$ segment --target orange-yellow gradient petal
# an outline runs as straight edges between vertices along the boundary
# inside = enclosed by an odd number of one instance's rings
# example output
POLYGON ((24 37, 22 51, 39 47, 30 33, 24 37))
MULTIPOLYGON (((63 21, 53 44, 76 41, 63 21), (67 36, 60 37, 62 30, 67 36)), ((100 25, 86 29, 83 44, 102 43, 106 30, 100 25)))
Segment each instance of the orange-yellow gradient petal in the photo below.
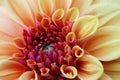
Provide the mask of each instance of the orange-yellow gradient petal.
POLYGON ((119 59, 108 62, 103 62, 104 70, 105 68, 105 73, 106 73, 114 80, 119 80, 120 78, 120 57, 119 59))
POLYGON ((76 59, 76 62, 75 60, 74 64, 76 67, 78 71, 78 78, 81 80, 96 80, 100 78, 103 72, 103 67, 101 63, 100 63, 98 59, 90 55, 85 55, 81 58, 76 59))
POLYGON ((0 42, 1 40, 5 41, 3 40, 8 41, 10 41, 12 37, 13 38, 14 38, 18 36, 22 38, 22 30, 23 30, 21 26, 7 16, 2 12, 6 11, 2 8, 0 8, 0 42))
POLYGON ((94 0, 73 0, 72 5, 71 3, 71 7, 77 7, 79 9, 80 15, 84 15, 83 14, 87 9, 89 9, 90 6, 93 1, 94 0))
POLYGON ((103 0, 105 1, 99 0, 95 0, 97 1, 93 2, 93 5, 92 5, 83 13, 89 15, 93 15, 98 16, 99 20, 100 24, 99 22, 99 27, 111 25, 120 25, 119 21, 120 19, 120 8, 118 3, 120 3, 119 0, 114 1, 110 0, 111 1, 103 0))
POLYGON ((54 4, 54 0, 38 0, 39 4, 39 7, 42 13, 48 16, 52 16, 51 15, 53 12, 55 7, 54 4))
POLYGON ((6 9, 7 7, 8 12, 12 10, 14 14, 18 16, 23 22, 23 23, 29 27, 33 27, 35 24, 35 20, 34 20, 32 12, 26 0, 16 0, 12 1, 10 0, 6 1, 6 0, 4 2, 6 9))
POLYGON ((56 9, 60 8, 66 11, 69 9, 72 3, 72 0, 55 0, 56 9))
POLYGON ((97 80, 111 80, 113 79, 106 74, 104 72, 103 75, 97 80))
POLYGON ((80 40, 90 36, 91 35, 96 32, 96 30, 98 26, 98 21, 97 17, 93 16, 85 16, 81 17, 77 20, 75 22, 72 27, 72 31, 76 34, 77 39, 79 39, 80 40))
POLYGON ((23 72, 27 70, 27 68, 18 62, 10 60, 2 60, 0 63, 0 79, 5 80, 9 79, 13 80, 19 77, 23 72))
POLYGON ((120 27, 118 26, 119 27, 114 26, 110 26, 108 27, 104 27, 99 29, 92 38, 88 40, 85 46, 85 48, 88 52, 96 57, 100 60, 104 61, 108 61, 116 59, 120 57, 120 27))
POLYGON ((37 74, 33 71, 27 71, 23 73, 19 78, 19 80, 38 80, 37 74))
POLYGON ((16 53, 20 53, 20 51, 16 48, 18 47, 14 47, 16 46, 11 43, 5 42, 0 42, 0 56, 7 56, 12 57, 12 55, 16 53))

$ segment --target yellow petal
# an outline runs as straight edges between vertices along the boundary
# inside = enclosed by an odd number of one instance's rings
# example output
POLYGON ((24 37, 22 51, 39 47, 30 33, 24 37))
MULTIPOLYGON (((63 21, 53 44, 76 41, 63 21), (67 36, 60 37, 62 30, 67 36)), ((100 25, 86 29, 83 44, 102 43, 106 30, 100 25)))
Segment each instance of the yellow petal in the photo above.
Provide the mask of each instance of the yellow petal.
POLYGON ((38 76, 37 76, 36 72, 32 71, 27 71, 23 73, 19 78, 19 80, 38 80, 38 76))
POLYGON ((84 50, 77 45, 75 45, 74 47, 73 45, 72 52, 72 53, 75 57, 80 58, 84 55, 84 50))
POLYGON ((27 68, 25 66, 18 62, 10 60, 2 60, 0 63, 0 77, 10 75, 15 73, 18 74, 16 73, 21 73, 27 70, 27 68))
POLYGON ((61 20, 63 18, 64 14, 64 10, 62 9, 58 9, 53 13, 52 18, 52 20, 57 27, 57 21, 61 20))
POLYGON ((0 0, 0 5, 2 5, 3 1, 4 0, 0 0))
POLYGON ((50 16, 53 12, 55 7, 54 6, 54 0, 38 0, 39 4, 39 8, 41 9, 42 13, 44 13, 46 15, 50 16))
POLYGON ((37 0, 27 0, 27 2, 30 8, 32 13, 33 13, 34 19, 36 15, 38 12, 39 14, 39 6, 37 0))
POLYGON ((60 68, 60 70, 63 76, 69 79, 74 79, 77 75, 77 69, 73 66, 62 65, 60 68))
POLYGON ((81 15, 86 9, 89 9, 90 4, 91 6, 92 0, 74 0, 71 5, 71 7, 75 7, 79 8, 79 11, 81 15))
POLYGON ((34 25, 35 21, 33 17, 33 15, 29 6, 26 0, 13 0, 15 1, 7 0, 9 1, 5 1, 5 5, 7 8, 8 12, 11 11, 19 17, 24 23, 26 25, 29 27, 33 27, 35 24, 34 25), (26 15, 26 16, 25 17, 25 15, 26 15))
POLYGON ((59 9, 60 8, 66 11, 69 9, 72 2, 72 0, 55 0, 56 9, 59 9))
POLYGON ((66 25, 67 22, 74 22, 79 16, 79 9, 75 7, 71 8, 66 12, 66 13, 63 19, 64 24, 66 25))
POLYGON ((79 39, 80 40, 85 38, 88 37, 94 33, 95 33, 96 30, 98 26, 98 21, 97 17, 93 16, 82 16, 84 17, 80 17, 77 21, 76 20, 72 27, 72 31, 76 34, 77 39, 79 39))
POLYGON ((4 42, 0 42, 0 56, 11 56, 15 53, 20 53, 20 51, 16 48, 18 47, 15 47, 12 43, 4 42))
POLYGON ((119 59, 107 62, 103 62, 104 70, 105 68, 105 73, 111 77, 112 79, 113 80, 119 80, 120 78, 120 57, 119 59))
POLYGON ((106 74, 104 72, 103 75, 97 80, 111 80, 113 79, 106 74))
POLYGON ((105 14, 106 17, 103 18, 99 21, 103 22, 107 22, 102 26, 107 26, 111 25, 116 26, 120 26, 120 22, 119 24, 120 18, 120 10, 118 11, 116 11, 109 14, 111 15, 106 16, 105 14))
POLYGON ((108 23, 110 21, 111 22, 111 20, 115 23, 111 23, 113 25, 118 25, 119 24, 120 25, 118 22, 114 22, 113 20, 118 20, 120 19, 116 17, 119 16, 120 18, 119 14, 120 16, 120 9, 119 4, 115 4, 118 2, 119 3, 118 1, 115 1, 116 3, 109 1, 110 2, 106 1, 100 1, 102 2, 98 2, 98 3, 91 6, 90 6, 88 10, 87 9, 85 13, 88 14, 89 14, 93 15, 98 16, 100 23, 99 22, 99 27, 103 26, 104 25, 108 26, 109 25, 105 23, 108 23))
POLYGON ((85 48, 88 52, 96 57, 100 60, 104 61, 108 61, 116 59, 120 57, 120 27, 118 26, 119 27, 114 26, 110 26, 108 27, 104 27, 98 30, 92 38, 88 40, 85 46, 85 48))
POLYGON ((76 67, 78 71, 78 78, 81 80, 96 80, 102 75, 103 71, 103 67, 101 63, 100 63, 98 59, 90 55, 85 55, 83 57, 79 58, 78 58, 75 60, 74 64, 76 67))

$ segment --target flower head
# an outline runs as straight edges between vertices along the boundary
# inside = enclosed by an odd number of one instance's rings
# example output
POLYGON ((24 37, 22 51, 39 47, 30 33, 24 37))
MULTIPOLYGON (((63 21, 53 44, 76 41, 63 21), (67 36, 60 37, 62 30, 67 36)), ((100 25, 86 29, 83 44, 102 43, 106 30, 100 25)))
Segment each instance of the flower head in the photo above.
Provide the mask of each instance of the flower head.
POLYGON ((112 70, 115 71, 119 70, 120 65, 116 61, 120 56, 120 30, 119 23, 116 22, 120 20, 116 17, 120 14, 118 4, 116 3, 112 4, 111 0, 108 4, 106 0, 104 4, 104 2, 100 0, 93 1, 77 0, 73 1, 73 0, 17 0, 12 1, 12 0, 4 1, 0 8, 0 18, 1 16, 0 23, 0 61, 1 59, 0 66, 0 79, 4 80, 8 79, 15 80, 64 80, 68 79, 79 80, 98 80, 111 79, 115 77, 110 75, 113 74, 112 70), (112 9, 106 8, 102 8, 108 6, 112 7, 112 9), (111 70, 107 67, 114 68, 111 70), (112 78, 108 77, 109 74, 112 78))

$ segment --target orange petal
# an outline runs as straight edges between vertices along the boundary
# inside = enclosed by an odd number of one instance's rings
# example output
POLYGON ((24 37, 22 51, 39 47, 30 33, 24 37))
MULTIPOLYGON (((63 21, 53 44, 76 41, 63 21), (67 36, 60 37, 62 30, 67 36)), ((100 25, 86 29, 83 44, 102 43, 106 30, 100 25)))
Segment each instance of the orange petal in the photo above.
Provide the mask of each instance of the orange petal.
POLYGON ((75 40, 75 36, 74 32, 69 32, 66 37, 66 41, 70 43, 74 42, 75 40))
POLYGON ((14 13, 15 14, 24 22, 24 24, 28 26, 29 27, 33 26, 31 27, 33 27, 35 22, 33 16, 33 15, 29 6, 26 0, 17 0, 13 1, 9 0, 4 3, 6 3, 5 6, 6 6, 9 13, 10 9, 9 11, 10 8, 14 13))
POLYGON ((104 27, 98 30, 92 38, 88 40, 85 46, 85 49, 91 54, 99 59, 103 61, 108 61, 116 59, 120 57, 120 27, 112 26, 108 26, 110 27, 104 27))
POLYGON ((22 39, 17 37, 18 38, 16 38, 13 40, 17 46, 17 47, 21 48, 25 48, 25 43, 22 39))
POLYGON ((78 78, 81 80, 96 80, 102 75, 103 71, 103 67, 101 63, 100 63, 98 59, 90 55, 85 55, 81 58, 77 58, 75 62, 74 63, 74 64, 76 67, 78 71, 78 78))
POLYGON ((7 76, 7 75, 11 75, 12 77, 13 75, 10 74, 15 74, 15 73, 20 75, 22 73, 28 69, 23 65, 21 63, 12 60, 3 60, 0 62, 0 77, 7 76), (20 74, 19 73, 20 73, 20 74))
POLYGON ((63 76, 69 79, 74 79, 77 75, 77 69, 73 66, 62 65, 60 68, 60 70, 63 76))
POLYGON ((96 32, 96 30, 98 26, 98 21, 97 17, 93 16, 82 16, 84 17, 80 17, 77 21, 76 20, 72 27, 72 31, 76 34, 77 39, 79 39, 80 40, 85 38, 91 35, 96 32))
POLYGON ((18 77, 23 73, 21 72, 16 72, 18 73, 13 73, 8 75, 2 76, 0 76, 0 80, 9 80, 7 79, 12 80, 18 80, 18 77))
POLYGON ((44 14, 48 16, 50 16, 53 12, 55 7, 54 6, 54 0, 38 0, 39 4, 39 7, 44 14))
POLYGON ((0 42, 0 56, 11 56, 15 53, 20 53, 20 52, 12 43, 4 42, 0 42))
POLYGON ((23 73, 19 78, 19 80, 38 80, 38 77, 35 71, 27 71, 23 73))
POLYGON ((66 11, 69 9, 72 2, 72 0, 55 0, 55 4, 57 9, 61 9, 60 8, 66 11))

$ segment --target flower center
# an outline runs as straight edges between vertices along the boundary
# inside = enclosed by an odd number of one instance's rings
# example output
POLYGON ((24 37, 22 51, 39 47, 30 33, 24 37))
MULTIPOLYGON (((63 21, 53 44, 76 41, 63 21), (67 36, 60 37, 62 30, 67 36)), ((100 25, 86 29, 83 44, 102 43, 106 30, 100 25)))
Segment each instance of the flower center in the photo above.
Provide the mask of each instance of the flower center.
MULTIPOLYGON (((70 66, 73 65, 74 56, 71 51, 72 51, 72 46, 73 48, 74 43, 70 43, 74 41, 74 35, 72 35, 72 33, 69 34, 73 36, 72 38, 68 36, 67 40, 66 42, 66 37, 67 33, 69 33, 71 29, 72 24, 70 23, 69 22, 67 26, 63 26, 63 23, 60 21, 57 22, 57 25, 53 23, 51 19, 49 17, 45 17, 40 20, 38 19, 37 23, 36 21, 36 26, 32 28, 25 28, 23 31, 24 41, 26 45, 24 49, 19 49, 22 53, 23 54, 23 58, 16 58, 16 60, 17 60, 28 67, 29 67, 30 70, 33 70, 37 72, 38 74, 46 79, 48 79, 49 76, 56 77, 57 79, 57 76, 61 75, 60 68, 63 64, 66 65, 70 66)), ((76 51, 76 55, 78 54, 76 51)))

